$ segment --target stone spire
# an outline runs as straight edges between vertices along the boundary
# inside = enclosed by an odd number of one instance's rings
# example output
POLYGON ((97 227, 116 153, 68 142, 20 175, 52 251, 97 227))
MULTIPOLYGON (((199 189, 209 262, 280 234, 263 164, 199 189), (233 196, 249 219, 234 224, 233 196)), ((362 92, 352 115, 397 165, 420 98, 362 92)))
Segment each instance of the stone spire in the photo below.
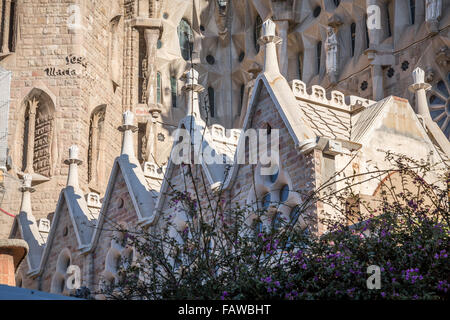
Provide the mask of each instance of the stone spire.
POLYGON ((27 243, 29 247, 29 253, 27 258, 29 263, 30 271, 34 269, 38 268, 45 241, 40 234, 36 220, 32 212, 31 195, 35 190, 32 186, 32 174, 24 174, 23 179, 23 184, 19 189, 22 193, 22 200, 19 214, 17 217, 20 226, 22 237, 27 243))
POLYGON ((77 158, 79 158, 79 149, 77 145, 72 145, 69 149, 69 159, 65 161, 65 164, 69 165, 69 170, 67 183, 67 187, 73 187, 74 189, 78 189, 79 187, 78 170, 78 166, 83 162, 77 158))
POLYGON ((186 75, 186 82, 182 89, 186 92, 187 112, 187 116, 192 116, 198 121, 202 122, 200 111, 199 102, 199 93, 203 91, 204 87, 198 84, 199 73, 195 69, 191 68, 186 75))
POLYGON ((423 69, 418 67, 413 70, 412 74, 414 82, 413 84, 409 86, 409 90, 415 93, 416 99, 416 111, 418 115, 422 118, 424 126, 445 153, 450 154, 450 144, 445 135, 436 123, 432 119, 429 108, 426 95, 426 91, 430 89, 431 85, 425 82, 425 73, 423 69))
POLYGON ((134 125, 134 116, 133 112, 129 111, 127 111, 123 113, 123 125, 119 127, 119 131, 123 132, 123 139, 122 146, 121 155, 127 155, 131 158, 135 158, 135 153, 133 139, 133 133, 137 131, 138 130, 137 126, 134 125))
POLYGON ((429 108, 427 101, 426 95, 426 91, 430 89, 431 85, 425 82, 425 71, 418 67, 413 70, 412 74, 414 82, 408 89, 416 94, 416 112, 424 118, 428 118, 431 119, 429 108))
POLYGON ((265 49, 264 72, 273 72, 280 73, 278 62, 276 45, 280 44, 282 40, 280 37, 276 36, 276 24, 272 20, 268 19, 263 23, 262 28, 262 35, 258 42, 263 45, 265 49))

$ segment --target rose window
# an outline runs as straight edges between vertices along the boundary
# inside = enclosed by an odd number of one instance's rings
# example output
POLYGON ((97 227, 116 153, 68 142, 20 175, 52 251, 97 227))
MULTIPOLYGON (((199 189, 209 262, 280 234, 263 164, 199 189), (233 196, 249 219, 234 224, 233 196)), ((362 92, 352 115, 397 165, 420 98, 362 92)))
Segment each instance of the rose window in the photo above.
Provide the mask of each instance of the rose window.
POLYGON ((432 118, 438 125, 450 141, 450 72, 445 79, 439 81, 429 90, 428 97, 430 112, 432 118))

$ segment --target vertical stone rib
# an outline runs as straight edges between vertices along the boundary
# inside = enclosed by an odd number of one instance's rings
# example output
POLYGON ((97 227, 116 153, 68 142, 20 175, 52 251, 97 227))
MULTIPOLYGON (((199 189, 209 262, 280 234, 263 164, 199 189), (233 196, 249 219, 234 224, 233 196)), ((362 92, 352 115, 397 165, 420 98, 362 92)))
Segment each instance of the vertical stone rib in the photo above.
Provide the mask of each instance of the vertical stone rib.
POLYGON ((12 26, 10 26, 10 18, 11 0, 5 0, 4 19, 3 42, 2 40, 2 53, 9 53, 9 31, 12 26))
POLYGON ((38 102, 34 97, 33 100, 28 101, 29 105, 29 119, 28 124, 27 151, 27 155, 25 173, 33 173, 34 171, 33 165, 34 151, 35 129, 36 118, 36 114, 38 106, 38 102))

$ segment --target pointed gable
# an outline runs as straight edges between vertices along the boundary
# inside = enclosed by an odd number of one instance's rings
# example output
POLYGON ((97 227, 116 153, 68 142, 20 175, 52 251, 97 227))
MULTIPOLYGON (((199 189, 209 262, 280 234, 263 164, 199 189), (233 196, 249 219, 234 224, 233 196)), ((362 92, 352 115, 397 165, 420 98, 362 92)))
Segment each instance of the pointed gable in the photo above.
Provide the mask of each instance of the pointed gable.
POLYGON ((151 224, 155 218, 154 211, 154 204, 157 197, 158 193, 150 188, 139 163, 136 158, 126 155, 122 155, 116 159, 110 177, 100 213, 99 218, 98 226, 95 230, 90 246, 85 251, 91 250, 96 247, 102 232, 108 222, 116 223, 123 222, 134 222, 140 224, 151 224))

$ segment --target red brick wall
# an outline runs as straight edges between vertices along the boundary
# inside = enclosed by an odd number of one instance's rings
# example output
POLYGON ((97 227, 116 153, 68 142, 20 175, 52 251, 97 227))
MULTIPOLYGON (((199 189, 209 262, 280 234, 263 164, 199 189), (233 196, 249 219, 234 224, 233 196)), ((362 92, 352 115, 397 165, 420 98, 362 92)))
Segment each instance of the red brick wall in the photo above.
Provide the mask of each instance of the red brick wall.
POLYGON ((11 286, 15 286, 15 274, 13 257, 12 255, 4 254, 0 254, 0 284, 11 286))

